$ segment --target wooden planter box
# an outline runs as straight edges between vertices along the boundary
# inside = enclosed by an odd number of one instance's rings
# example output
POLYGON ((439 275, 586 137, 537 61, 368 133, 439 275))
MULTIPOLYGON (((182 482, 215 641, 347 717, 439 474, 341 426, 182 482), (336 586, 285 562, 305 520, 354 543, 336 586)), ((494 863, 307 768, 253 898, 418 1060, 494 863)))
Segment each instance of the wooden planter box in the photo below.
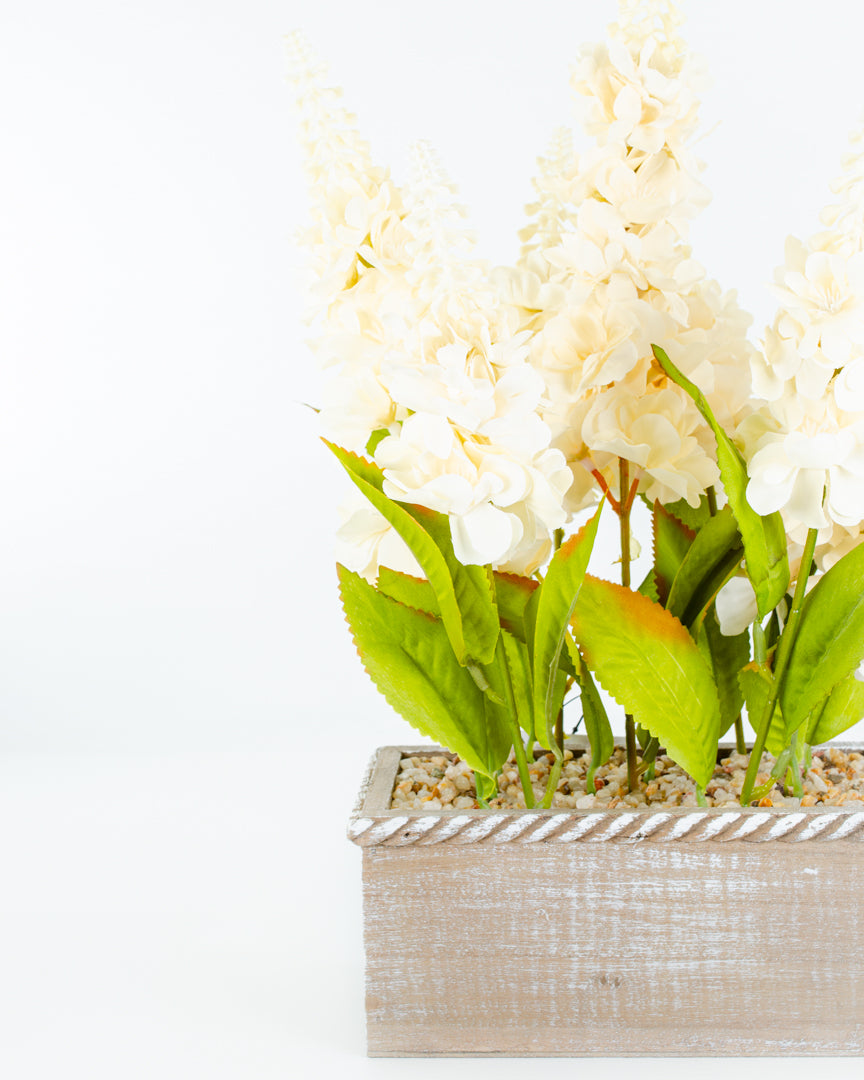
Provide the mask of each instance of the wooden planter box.
POLYGON ((393 811, 388 806, 401 754, 430 752, 430 748, 386 747, 374 756, 348 834, 362 849, 369 1056, 610 1056, 861 1055, 864 1051, 864 938, 859 930, 864 898, 864 811, 839 808, 630 811, 393 811))

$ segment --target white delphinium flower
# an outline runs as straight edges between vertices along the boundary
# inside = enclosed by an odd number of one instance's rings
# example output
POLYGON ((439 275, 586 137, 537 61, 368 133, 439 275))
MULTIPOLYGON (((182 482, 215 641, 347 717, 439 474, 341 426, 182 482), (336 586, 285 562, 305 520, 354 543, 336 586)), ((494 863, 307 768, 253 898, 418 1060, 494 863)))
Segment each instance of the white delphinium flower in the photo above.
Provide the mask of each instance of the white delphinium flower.
MULTIPOLYGON (((314 227, 305 234, 315 257, 319 294, 326 300, 316 350, 333 374, 325 390, 321 419, 326 436, 351 451, 371 453, 384 473, 386 493, 393 499, 420 504, 449 516, 456 555, 465 563, 487 563, 532 573, 551 549, 551 534, 568 520, 562 502, 571 477, 560 452, 550 449, 551 431, 537 413, 547 387, 528 359, 527 330, 521 329, 518 308, 499 297, 488 266, 473 256, 473 243, 454 189, 430 148, 422 143, 413 147, 413 180, 401 191, 372 160, 341 100, 341 92, 322 85, 323 71, 297 36, 290 45, 316 206, 314 227)), ((338 537, 341 561, 372 579, 381 565, 420 571, 396 534, 377 510, 355 507, 349 511, 338 537)))
POLYGON ((387 521, 369 502, 361 493, 355 492, 338 508, 342 522, 336 534, 336 557, 338 562, 367 579, 372 585, 376 582, 380 567, 384 566, 413 577, 424 578, 423 572, 407 545, 387 521))
POLYGON ((574 150, 572 130, 560 126, 553 134, 547 155, 538 159, 538 173, 532 182, 538 198, 525 208, 532 219, 519 233, 522 249, 523 262, 528 262, 535 251, 542 259, 543 253, 559 243, 565 230, 569 212, 568 207, 572 201, 571 190, 576 171, 577 159, 574 150))
POLYGON ((670 503, 684 498, 692 507, 698 507, 706 488, 719 484, 720 474, 710 450, 705 427, 689 400, 675 387, 646 387, 640 379, 634 379, 617 385, 597 395, 583 422, 582 436, 594 455, 607 454, 626 459, 643 472, 642 489, 649 500, 670 503))
POLYGON ((777 426, 776 430, 766 432, 758 441, 749 461, 748 501, 759 514, 769 514, 782 509, 789 528, 799 525, 822 530, 832 523, 848 527, 856 526, 864 517, 864 415, 855 423, 844 422, 829 397, 815 403, 799 395, 774 402, 771 415, 777 426))
POLYGON ((518 420, 531 414, 517 408, 515 416, 496 415, 471 438, 443 416, 428 412, 412 414, 402 425, 398 436, 385 437, 376 450, 376 460, 385 468, 385 492, 392 498, 418 504, 449 515, 456 557, 464 564, 516 565, 537 558, 538 548, 548 547, 550 531, 563 526, 567 518, 561 503, 571 479, 561 453, 548 449, 548 428, 532 444, 518 420), (483 427, 494 432, 495 441, 483 437, 483 427))
POLYGON ((551 548, 550 534, 568 520, 562 502, 570 477, 561 453, 550 449, 551 431, 537 413, 547 389, 541 375, 528 363, 527 331, 514 331, 515 312, 494 293, 487 265, 469 258, 470 248, 452 186, 428 146, 415 147, 415 180, 406 193, 406 226, 418 239, 410 245, 415 257, 407 277, 421 306, 417 326, 418 364, 383 363, 380 376, 405 416, 376 447, 375 460, 384 471, 386 493, 395 499, 415 503, 449 515, 455 552, 462 562, 533 570, 551 548))
POLYGON ((849 535, 857 534, 864 517, 864 131, 853 133, 842 177, 831 186, 842 200, 821 214, 827 228, 805 244, 792 237, 786 243, 786 265, 777 271, 775 291, 783 302, 771 327, 767 329, 762 352, 754 363, 753 386, 765 405, 739 428, 751 476, 746 496, 759 513, 781 512, 791 538, 800 540, 809 528, 819 530, 817 560, 822 568, 832 564, 832 545, 849 550, 849 535))
POLYGON ((585 128, 597 145, 579 158, 562 161, 566 182, 555 186, 548 179, 548 165, 562 145, 559 139, 542 165, 536 188, 547 196, 528 210, 536 216, 509 292, 534 334, 530 357, 549 385, 549 403, 544 414, 553 431, 553 445, 564 451, 574 477, 567 505, 575 511, 596 496, 585 478, 600 475, 612 490, 616 470, 608 448, 614 444, 632 464, 642 492, 694 501, 718 479, 712 436, 688 395, 669 382, 652 357, 651 344, 662 345, 676 364, 703 390, 722 422, 739 423, 747 409, 751 347, 745 339, 750 320, 693 259, 687 240, 689 222, 707 203, 710 195, 697 177, 702 167, 687 148, 698 121, 698 94, 704 82, 701 66, 688 56, 677 29, 682 19, 672 2, 620 2, 620 16, 608 43, 587 48, 573 73, 573 88, 581 102, 585 128), (640 424, 648 425, 648 400, 659 409, 658 432, 671 423, 685 452, 673 448, 673 438, 662 438, 663 453, 646 454, 630 431, 612 429, 613 419, 630 420, 638 385, 653 388, 650 397, 639 405, 640 424), (684 469, 680 481, 670 482, 675 467, 684 469), (590 416, 586 430, 573 431, 590 416))
POLYGON ((331 367, 331 377, 325 388, 321 420, 324 435, 345 448, 362 453, 372 432, 395 422, 399 413, 380 377, 382 362, 395 353, 411 356, 410 333, 415 322, 411 290, 404 277, 412 259, 407 246, 412 237, 403 223, 407 214, 401 194, 386 170, 373 165, 369 147, 357 131, 355 117, 344 107, 341 90, 327 84, 325 67, 314 58, 302 35, 295 33, 288 38, 289 80, 294 87, 312 199, 313 224, 300 238, 311 252, 312 297, 316 337, 311 343, 323 365, 331 367))

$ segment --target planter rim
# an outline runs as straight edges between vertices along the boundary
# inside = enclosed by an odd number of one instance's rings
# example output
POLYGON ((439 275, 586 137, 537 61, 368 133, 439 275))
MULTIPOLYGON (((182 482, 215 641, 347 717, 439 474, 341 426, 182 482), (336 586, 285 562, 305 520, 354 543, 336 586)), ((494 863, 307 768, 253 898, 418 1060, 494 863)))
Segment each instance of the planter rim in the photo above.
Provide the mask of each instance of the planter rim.
MULTIPOLYGON (((692 807, 637 810, 562 810, 558 809, 482 810, 396 810, 389 807, 400 760, 404 756, 450 753, 441 747, 427 746, 388 746, 379 748, 371 758, 347 830, 348 839, 362 847, 494 843, 547 843, 602 842, 635 843, 644 842, 727 843, 731 841, 796 843, 810 841, 864 841, 864 806, 860 809, 819 805, 795 808, 692 807)), ((835 742, 821 746, 864 753, 863 742, 835 742)), ((585 736, 566 740, 567 749, 582 750, 588 745, 585 736)), ((733 743, 722 743, 720 750, 735 750, 733 743)))

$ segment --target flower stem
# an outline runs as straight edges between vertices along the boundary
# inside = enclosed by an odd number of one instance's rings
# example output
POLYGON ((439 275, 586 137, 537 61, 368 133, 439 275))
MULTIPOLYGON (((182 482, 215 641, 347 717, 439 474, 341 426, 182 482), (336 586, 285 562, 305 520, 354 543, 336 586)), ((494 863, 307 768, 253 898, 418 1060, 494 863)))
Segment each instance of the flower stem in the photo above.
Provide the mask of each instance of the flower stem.
POLYGON ((743 724, 743 718, 740 712, 735 721, 736 749, 738 753, 742 755, 746 754, 746 742, 743 724))
POLYGON ((535 805, 534 795, 528 765, 526 751, 522 743, 522 732, 518 719, 518 712, 516 704, 509 664, 505 653, 499 641, 499 646, 502 650, 501 661, 505 677, 504 681, 507 698, 505 711, 511 728, 514 749, 519 775, 527 809, 533 809, 535 805))
POLYGON ((801 563, 792 606, 778 646, 771 688, 757 731, 757 737, 750 758, 740 800, 742 807, 750 802, 762 755, 783 681, 790 654, 796 638, 804 596, 817 540, 818 530, 810 528, 801 563))
POLYGON ((546 789, 542 803, 542 809, 550 809, 555 794, 562 770, 564 762, 563 753, 555 753, 555 759, 549 775, 546 789))
MULTIPOLYGON (((631 587, 631 539, 630 516, 632 508, 632 498, 630 498, 630 462, 623 458, 619 458, 619 508, 618 512, 620 528, 621 566, 621 581, 623 586, 627 588, 631 587)), ((639 790, 639 778, 637 749, 636 728, 633 716, 627 713, 625 720, 628 781, 630 792, 639 790)))

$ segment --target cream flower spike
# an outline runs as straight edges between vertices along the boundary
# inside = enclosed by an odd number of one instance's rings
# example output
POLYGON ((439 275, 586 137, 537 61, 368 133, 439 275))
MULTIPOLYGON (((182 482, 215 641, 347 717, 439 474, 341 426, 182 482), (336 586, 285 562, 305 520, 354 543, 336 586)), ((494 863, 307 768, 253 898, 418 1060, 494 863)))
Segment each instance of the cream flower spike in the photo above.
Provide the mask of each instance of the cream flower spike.
POLYGON ((412 236, 409 248, 412 258, 408 279, 415 284, 420 295, 432 305, 449 294, 465 291, 482 284, 485 265, 469 258, 475 247, 476 238, 467 226, 468 210, 457 200, 457 187, 446 173, 438 155, 428 142, 419 141, 411 147, 411 179, 405 190, 406 219, 405 224, 412 236))
POLYGON ((819 249, 834 251, 849 255, 864 250, 864 120, 850 135, 848 152, 842 158, 843 173, 831 185, 832 192, 840 196, 840 202, 827 206, 819 218, 829 231, 814 237, 813 246, 819 249))
POLYGON ((619 0, 619 19, 609 27, 610 36, 626 41, 643 41, 652 35, 665 38, 668 42, 677 45, 681 44, 677 31, 684 22, 685 17, 670 0, 619 0))
POLYGON ((748 422, 744 431, 749 474, 748 500, 760 514, 780 510, 790 536, 810 527, 821 530, 817 558, 822 568, 832 564, 832 550, 846 543, 845 536, 864 519, 864 131, 860 127, 851 135, 850 148, 843 160, 843 175, 831 185, 841 200, 823 211, 822 222, 830 227, 804 244, 791 236, 787 242, 785 265, 776 272, 774 291, 782 302, 772 327, 767 329, 763 351, 754 364, 754 389, 766 402, 757 423, 748 422))
POLYGON ((326 79, 328 71, 326 64, 315 55, 303 33, 296 30, 284 38, 288 64, 288 81, 294 88, 296 105, 300 120, 300 139, 306 151, 306 167, 313 185, 340 175, 358 175, 371 170, 372 164, 369 144, 360 137, 356 124, 356 117, 342 105, 343 92, 340 88, 328 85, 326 79))
POLYGON ((532 264, 532 254, 558 245, 571 223, 573 214, 572 201, 568 198, 578 162, 574 150, 573 132, 569 127, 561 126, 554 131, 546 155, 537 159, 538 174, 531 182, 538 196, 536 201, 527 205, 525 209, 532 220, 518 234, 522 243, 520 265, 532 264))
POLYGON ((392 227, 402 214, 401 196, 389 179, 389 172, 373 165, 369 145, 358 133, 355 116, 344 107, 342 90, 326 83, 327 67, 317 60, 302 33, 295 32, 286 38, 289 67, 288 80, 295 88, 297 109, 300 121, 300 140, 306 154, 305 166, 310 181, 313 227, 300 238, 313 254, 312 270, 317 283, 310 293, 320 306, 326 306, 344 290, 353 288, 367 263, 374 266, 365 243, 392 231, 392 227))

